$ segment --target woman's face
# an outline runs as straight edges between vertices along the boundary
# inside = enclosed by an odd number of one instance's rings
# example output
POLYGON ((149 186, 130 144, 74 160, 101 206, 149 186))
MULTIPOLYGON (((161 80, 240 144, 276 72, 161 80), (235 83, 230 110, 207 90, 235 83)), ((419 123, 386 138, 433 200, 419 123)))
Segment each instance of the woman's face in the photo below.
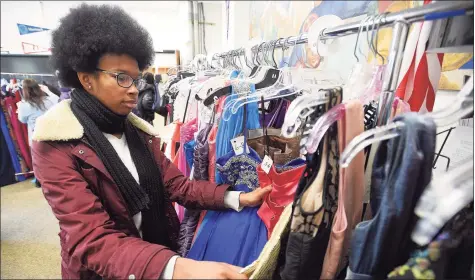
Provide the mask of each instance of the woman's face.
MULTIPOLYGON (((120 115, 128 115, 137 104, 138 90, 134 84, 128 88, 120 87, 115 76, 115 75, 98 71, 94 74, 86 73, 78 73, 78 76, 84 89, 94 96, 104 105, 112 111, 120 115)), ((140 71, 136 60, 128 55, 104 54, 99 60, 97 68, 110 72, 128 74, 132 79, 136 79, 140 76, 140 71)))

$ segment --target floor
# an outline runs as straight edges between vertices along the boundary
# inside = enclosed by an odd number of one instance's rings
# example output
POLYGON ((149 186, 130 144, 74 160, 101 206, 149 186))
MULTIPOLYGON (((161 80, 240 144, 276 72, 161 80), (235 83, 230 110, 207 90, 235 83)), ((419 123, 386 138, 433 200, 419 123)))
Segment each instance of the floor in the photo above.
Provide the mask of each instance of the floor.
POLYGON ((60 261, 59 228, 58 223, 43 195, 41 189, 36 188, 29 180, 16 184, 7 186, 0 188, 1 206, 1 279, 61 279, 60 261))
MULTIPOLYGON (((43 195, 41 189, 37 188, 29 180, 0 188, 1 208, 1 256, 0 279, 61 279, 59 234, 59 229, 58 222, 43 195)), ((163 119, 160 115, 155 115, 154 125, 160 133, 163 128, 163 119)))

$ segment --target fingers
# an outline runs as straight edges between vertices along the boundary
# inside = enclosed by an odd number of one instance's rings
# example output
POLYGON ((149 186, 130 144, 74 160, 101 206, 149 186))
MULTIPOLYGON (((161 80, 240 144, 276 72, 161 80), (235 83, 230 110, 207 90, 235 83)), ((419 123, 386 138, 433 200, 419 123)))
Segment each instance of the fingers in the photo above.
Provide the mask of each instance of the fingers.
POLYGON ((226 264, 232 271, 237 272, 239 272, 244 268, 236 266, 230 264, 226 264))
POLYGON ((272 190, 272 186, 270 184, 269 186, 265 186, 267 187, 260 189, 265 193, 267 193, 271 191, 272 190))
POLYGON ((229 271, 227 275, 227 279, 238 279, 247 280, 248 278, 245 274, 237 273, 239 272, 229 271))
POLYGON ((244 274, 239 273, 243 268, 236 266, 228 264, 224 264, 228 269, 227 275, 227 279, 248 279, 248 277, 244 274))

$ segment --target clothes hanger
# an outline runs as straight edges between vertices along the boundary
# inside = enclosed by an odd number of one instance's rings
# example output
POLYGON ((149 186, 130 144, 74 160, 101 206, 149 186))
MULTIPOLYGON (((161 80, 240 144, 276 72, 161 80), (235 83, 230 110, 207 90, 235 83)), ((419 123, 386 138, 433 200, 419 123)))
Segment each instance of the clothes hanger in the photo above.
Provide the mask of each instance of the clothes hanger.
POLYGON ((412 240, 420 246, 424 246, 430 243, 443 226, 454 216, 474 199, 474 187, 473 174, 474 166, 473 159, 471 158, 463 162, 463 163, 444 174, 433 178, 422 194, 415 208, 415 213, 419 218, 411 235, 412 240))
MULTIPOLYGON (((259 71, 260 67, 260 63, 258 63, 258 57, 259 51, 261 48, 264 43, 265 45, 265 42, 264 42, 260 44, 253 47, 257 48, 255 54, 252 59, 254 66, 251 72, 249 77, 251 78, 255 76, 255 74, 259 71)), ((254 55, 254 50, 253 53, 254 55)))
POLYGON ((361 95, 361 94, 369 83, 372 77, 373 72, 371 67, 368 64, 366 59, 361 61, 357 53, 358 52, 364 57, 360 47, 360 41, 364 40, 360 38, 362 30, 366 27, 366 22, 373 18, 373 16, 366 16, 362 21, 358 30, 356 41, 353 54, 357 61, 353 67, 348 78, 343 90, 345 93, 344 97, 344 101, 351 99, 356 98, 361 95))
MULTIPOLYGON (((429 117, 432 118, 438 127, 444 127, 452 124, 472 113, 474 108, 473 83, 473 77, 472 75, 458 94, 455 101, 445 108, 439 111, 425 114, 429 117)), ((366 147, 374 143, 400 136, 399 130, 404 127, 404 123, 400 122, 394 122, 385 126, 376 128, 366 131, 354 138, 343 152, 340 159, 340 166, 346 168, 354 157, 362 150, 366 147)))
MULTIPOLYGON (((280 70, 271 68, 273 67, 265 66, 267 67, 258 67, 254 76, 247 79, 239 79, 239 82, 246 83, 255 84, 255 90, 265 88, 274 84, 275 84, 279 76, 280 70)), ((212 92, 204 99, 203 103, 207 106, 211 105, 213 100, 215 96, 219 98, 219 97, 229 95, 233 92, 230 84, 228 86, 212 92)), ((263 49, 263 59, 265 63, 266 58, 264 50, 266 43, 264 42, 259 45, 255 58, 258 64, 262 66, 262 61, 259 60, 259 51, 263 49)))
MULTIPOLYGON (((213 104, 215 99, 225 96, 230 95, 232 91, 230 80, 226 77, 222 76, 219 76, 214 79, 206 82, 198 92, 196 98, 202 100, 205 106, 209 106, 213 104)), ((229 76, 230 73, 228 69, 226 76, 229 76)))
POLYGON ((267 65, 263 65, 263 62, 265 62, 265 47, 271 43, 264 42, 257 46, 257 51, 255 57, 256 62, 259 66, 254 68, 255 71, 251 73, 250 77, 246 79, 242 79, 241 82, 245 82, 247 83, 254 84, 256 89, 264 88, 273 84, 277 81, 277 75, 279 70, 274 68, 267 65), (260 60, 259 55, 260 52, 262 52, 263 56, 262 60, 260 60))
POLYGON ((371 38, 369 38, 369 34, 367 31, 367 38, 369 49, 373 54, 374 58, 372 65, 371 63, 372 72, 371 76, 371 80, 358 96, 358 97, 363 104, 366 104, 379 98, 382 91, 383 76, 385 68, 384 64, 385 60, 383 56, 378 52, 377 47, 378 36, 381 19, 387 15, 385 14, 381 14, 373 18, 371 30, 371 38), (383 64, 379 65, 377 63, 377 59, 378 55, 381 59, 383 64), (376 43, 374 42, 374 38, 376 39, 376 43))
MULTIPOLYGON (((318 119, 308 136, 307 141, 305 145, 308 152, 314 153, 318 147, 323 137, 330 126, 337 121, 341 119, 345 116, 345 102, 334 107, 318 119)), ((364 104, 374 99, 379 95, 371 94, 378 89, 374 89, 378 79, 381 79, 381 75, 377 76, 377 74, 383 74, 379 71, 376 71, 371 82, 363 95, 356 97, 364 104)), ((379 16, 374 18, 372 27, 371 28, 372 32, 370 40, 369 36, 369 32, 367 32, 367 38, 369 49, 373 52, 374 56, 379 55, 381 56, 383 62, 384 62, 384 57, 382 57, 373 46, 374 33, 376 33, 376 41, 377 39, 377 33, 379 30, 379 22, 376 26, 376 20, 380 21, 381 17, 379 16), (374 28, 378 25, 378 29, 374 28)), ((354 54, 356 58, 356 45, 354 54)), ((317 45, 317 53, 318 51, 318 43, 317 45)))
MULTIPOLYGON (((296 77, 302 74, 301 71, 294 73, 290 72, 294 69, 289 67, 287 68, 279 69, 277 79, 273 84, 267 87, 259 89, 256 84, 256 91, 245 96, 242 96, 234 99, 229 102, 226 102, 226 105, 223 111, 223 119, 227 120, 231 117, 230 111, 234 115, 240 107, 246 104, 259 101, 263 96, 266 102, 267 101, 278 98, 283 98, 300 93, 300 88, 294 90, 283 94, 279 94, 284 90, 289 89, 293 89, 295 84, 292 81, 292 77, 296 77)), ((278 40, 269 43, 269 45, 273 45, 273 52, 275 51, 276 43, 278 40)), ((304 88, 310 85, 305 83, 300 86, 304 88)), ((298 82, 303 82, 305 79, 301 77, 298 82)), ((266 62, 270 63, 269 61, 266 62)))

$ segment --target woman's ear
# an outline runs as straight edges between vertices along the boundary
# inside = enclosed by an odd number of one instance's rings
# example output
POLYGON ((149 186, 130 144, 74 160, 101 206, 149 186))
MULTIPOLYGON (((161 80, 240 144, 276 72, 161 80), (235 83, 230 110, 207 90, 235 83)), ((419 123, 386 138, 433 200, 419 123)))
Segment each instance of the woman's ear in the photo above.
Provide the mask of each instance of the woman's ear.
POLYGON ((90 73, 82 72, 77 72, 77 75, 80 82, 82 86, 86 91, 91 92, 93 88, 93 81, 94 75, 90 73))

